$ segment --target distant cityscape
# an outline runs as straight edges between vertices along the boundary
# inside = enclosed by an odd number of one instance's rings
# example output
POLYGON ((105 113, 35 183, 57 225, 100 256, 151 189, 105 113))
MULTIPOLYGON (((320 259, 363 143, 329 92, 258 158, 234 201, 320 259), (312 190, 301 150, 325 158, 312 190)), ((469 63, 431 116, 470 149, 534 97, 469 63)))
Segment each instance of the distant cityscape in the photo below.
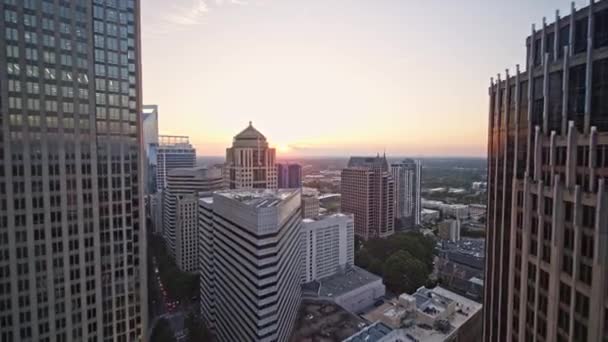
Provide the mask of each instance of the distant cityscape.
MULTIPOLYGON (((155 315, 167 318, 176 339, 190 334, 184 322, 189 314, 199 316, 206 332, 220 341, 251 340, 316 340, 324 336, 337 341, 358 341, 364 335, 384 331, 390 336, 413 336, 423 342, 430 336, 442 336, 443 340, 458 338, 472 340, 481 338, 481 301, 483 297, 486 172, 484 160, 429 160, 428 170, 423 160, 380 155, 347 159, 277 160, 276 152, 264 135, 251 122, 233 138, 233 146, 226 148, 226 158, 191 158, 195 153, 187 137, 175 137, 160 144, 153 140, 145 142, 156 156, 149 154, 147 168, 157 186, 148 196, 148 216, 153 239, 159 239, 161 248, 150 253, 153 258, 167 258, 175 269, 168 273, 180 272, 200 276, 191 296, 195 305, 173 304, 180 295, 163 289, 175 287, 175 279, 158 277, 155 315), (386 280, 409 272, 419 273, 406 286, 386 280), (387 260, 375 260, 378 246, 390 244, 387 260), (420 251, 402 249, 411 242, 428 246, 420 251), (415 298, 430 298, 427 303, 415 298), (322 324, 325 319, 334 324, 322 324)), ((144 136, 164 136, 144 131, 144 136)), ((162 115, 157 106, 151 106, 157 115, 162 115)))

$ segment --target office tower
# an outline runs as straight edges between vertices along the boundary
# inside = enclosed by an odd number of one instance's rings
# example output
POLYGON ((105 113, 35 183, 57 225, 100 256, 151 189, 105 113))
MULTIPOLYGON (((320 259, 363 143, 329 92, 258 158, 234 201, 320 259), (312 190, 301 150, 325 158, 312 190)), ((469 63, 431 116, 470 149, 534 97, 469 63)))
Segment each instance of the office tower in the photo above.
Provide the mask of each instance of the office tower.
POLYGON ((157 191, 156 178, 157 155, 159 142, 158 123, 158 105, 144 105, 142 113, 142 136, 144 151, 144 180, 146 185, 145 192, 147 194, 152 194, 157 191))
POLYGON ((302 217, 305 218, 311 218, 311 219, 315 218, 319 215, 320 211, 319 198, 319 190, 312 188, 302 188, 302 195, 301 193, 302 201, 302 217))
POLYGON ((281 163, 277 165, 278 188, 302 188, 302 165, 295 163, 281 163))
POLYGON ((237 341, 288 341, 294 325, 300 302, 302 265, 300 191, 292 189, 274 190, 258 190, 221 191, 214 193, 212 197, 201 198, 199 202, 200 231, 201 307, 203 318, 211 328, 220 342, 237 341))
POLYGON ((389 170, 386 157, 376 157, 351 157, 347 167, 341 172, 341 208, 343 212, 354 214, 355 226, 355 234, 366 240, 372 238, 382 238, 394 234, 394 182, 389 170))
POLYGON ((336 214, 318 217, 315 219, 304 219, 302 223, 303 270, 302 277, 302 282, 309 282, 327 277, 346 270, 354 265, 354 219, 352 214, 344 214, 340 213, 336 214))
POLYGON ((420 186, 421 178, 421 162, 418 160, 406 159, 398 163, 391 165, 391 172, 395 182, 395 218, 399 228, 413 228, 420 224, 421 206, 420 186))
POLYGON ((606 185, 608 174, 608 61, 604 52, 608 44, 608 1, 600 1, 578 11, 573 6, 571 15, 561 18, 557 12, 554 24, 544 24, 540 30, 533 29, 527 40, 527 70, 501 76, 490 86, 488 166, 488 226, 484 304, 484 341, 599 341, 608 339, 608 282, 608 197, 606 185))
POLYGON ((266 138, 257 130, 253 127, 250 121, 249 126, 234 137, 232 147, 226 149, 225 174, 224 176, 229 189, 277 189, 277 183, 276 152, 274 148, 269 148, 266 138))
POLYGON ((141 90, 139 1, 23 1, 7 0, 0 4, 0 94, 0 227, 0 341, 143 341, 147 326, 146 238, 143 204, 143 188, 140 126, 138 122, 141 105, 141 90))
POLYGON ((192 168, 196 166, 196 150, 189 142, 189 138, 186 136, 175 136, 161 135, 159 138, 159 145, 157 155, 157 168, 156 181, 157 191, 162 191, 167 185, 166 177, 169 171, 176 168, 192 168))
POLYGON ((222 189, 224 184, 221 169, 208 169, 203 167, 178 169, 169 170, 167 177, 167 186, 163 194, 163 218, 164 222, 163 235, 170 256, 174 258, 176 264, 182 271, 193 272, 197 270, 198 266, 197 244, 198 240, 198 205, 199 193, 209 192, 222 189))

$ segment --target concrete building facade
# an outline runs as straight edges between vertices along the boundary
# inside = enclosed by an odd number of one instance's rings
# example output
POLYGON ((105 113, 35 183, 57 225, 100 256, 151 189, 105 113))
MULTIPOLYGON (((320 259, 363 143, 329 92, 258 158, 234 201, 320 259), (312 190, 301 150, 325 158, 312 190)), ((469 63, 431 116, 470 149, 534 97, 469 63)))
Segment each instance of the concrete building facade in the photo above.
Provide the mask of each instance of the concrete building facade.
POLYGON ((417 160, 407 159, 401 162, 391 165, 391 171, 395 184, 395 218, 397 222, 398 228, 403 228, 408 229, 413 228, 421 224, 421 161, 417 160))
POLYGON ((313 219, 319 216, 320 210, 319 191, 315 189, 311 188, 302 188, 302 217, 305 218, 313 219))
POLYGON ((382 238, 394 234, 395 194, 394 183, 386 158, 379 156, 375 157, 351 157, 348 166, 341 172, 341 210, 346 213, 354 214, 355 224, 355 234, 366 240, 372 238, 382 238))
POLYGON ((342 214, 332 214, 334 215, 323 216, 313 219, 303 219, 302 224, 303 267, 302 280, 305 283, 327 277, 337 273, 343 272, 354 265, 354 220, 352 215, 342 214))
POLYGON ((226 149, 226 159, 224 169, 224 177, 229 189, 277 189, 277 177, 276 152, 274 148, 270 148, 264 135, 254 128, 250 122, 248 127, 234 137, 232 147, 226 149))
POLYGON ((235 190, 215 192, 212 197, 201 198, 199 202, 200 234, 201 310, 205 322, 214 332, 220 342, 239 341, 288 341, 294 326, 301 298, 301 280, 302 264, 300 190, 235 190))
POLYGON ((141 103, 140 1, 3 1, 0 5, 0 214, 0 341, 144 341, 147 327, 147 303, 146 238, 143 193, 144 188, 141 125, 139 119, 141 103))
POLYGON ((165 189, 167 185, 167 175, 170 170, 178 168, 192 168, 196 166, 196 150, 189 142, 189 137, 185 136, 175 136, 161 135, 159 138, 159 144, 157 152, 156 177, 156 191, 161 191, 165 189))
POLYGON ((489 88, 488 213, 484 307, 484 341, 521 341, 525 340, 564 341, 600 341, 608 338, 607 316, 608 310, 608 197, 606 186, 608 175, 608 80, 608 1, 591 2, 588 7, 576 9, 573 4, 570 15, 563 17, 556 13, 554 22, 549 24, 544 21, 540 30, 533 27, 527 41, 527 71, 519 70, 493 80, 489 88))
POLYGON ((199 266, 198 259, 198 205, 199 193, 207 193, 222 189, 224 185, 221 169, 217 168, 210 169, 203 167, 185 169, 181 168, 170 170, 167 176, 167 186, 163 194, 163 218, 164 222, 163 229, 163 237, 170 256, 174 258, 176 264, 180 270, 187 272, 196 272, 199 266))

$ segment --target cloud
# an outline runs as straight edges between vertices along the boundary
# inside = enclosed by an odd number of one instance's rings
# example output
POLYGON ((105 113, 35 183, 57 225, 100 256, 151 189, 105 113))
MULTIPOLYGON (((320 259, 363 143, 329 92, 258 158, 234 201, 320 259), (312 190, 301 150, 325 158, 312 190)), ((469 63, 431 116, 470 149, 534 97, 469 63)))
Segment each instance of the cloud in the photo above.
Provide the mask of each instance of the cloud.
POLYGON ((163 18, 167 22, 176 25, 187 26, 196 25, 201 23, 205 15, 210 11, 210 7, 205 0, 197 0, 189 6, 173 6, 172 11, 163 18))

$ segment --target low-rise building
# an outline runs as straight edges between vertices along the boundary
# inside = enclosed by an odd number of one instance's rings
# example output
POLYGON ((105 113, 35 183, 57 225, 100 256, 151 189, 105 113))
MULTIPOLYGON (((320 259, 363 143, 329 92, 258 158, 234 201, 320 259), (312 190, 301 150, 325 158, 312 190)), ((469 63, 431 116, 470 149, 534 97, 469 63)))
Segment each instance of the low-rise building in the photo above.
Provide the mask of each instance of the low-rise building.
MULTIPOLYGON (((382 278, 363 269, 356 266, 352 266, 343 273, 338 273, 307 285, 316 284, 314 298, 331 301, 339 305, 348 311, 356 313, 372 307, 374 303, 385 295, 386 291, 382 278)), ((310 294, 308 297, 313 298, 310 294)))
POLYGON ((376 342, 380 341, 385 337, 391 333, 394 330, 382 322, 376 322, 361 330, 355 334, 344 340, 341 342, 376 342))
POLYGON ((381 342, 439 342, 454 341, 459 342, 478 341, 481 337, 482 322, 481 317, 482 304, 476 302, 438 286, 432 289, 421 287, 412 295, 404 294, 365 315, 366 319, 373 322, 380 322, 394 330, 376 341, 381 342))
POLYGON ((422 209, 421 214, 421 221, 424 223, 432 223, 438 221, 440 218, 440 213, 438 210, 426 209, 422 209))
POLYGON ((437 275, 441 280, 444 287, 478 301, 481 297, 481 292, 474 288, 475 284, 470 282, 472 278, 483 279, 484 275, 484 263, 485 259, 484 254, 484 240, 464 239, 456 242, 443 241, 440 246, 436 265, 437 275))

